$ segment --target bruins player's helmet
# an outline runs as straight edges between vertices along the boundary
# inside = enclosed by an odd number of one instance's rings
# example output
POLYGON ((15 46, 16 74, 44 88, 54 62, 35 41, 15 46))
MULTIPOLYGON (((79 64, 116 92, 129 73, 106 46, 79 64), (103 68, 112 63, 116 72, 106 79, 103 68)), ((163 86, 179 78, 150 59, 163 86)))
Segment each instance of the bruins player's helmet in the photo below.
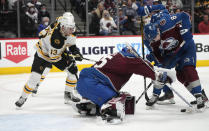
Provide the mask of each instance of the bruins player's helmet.
POLYGON ((61 32, 66 36, 70 35, 75 32, 75 24, 73 15, 71 16, 63 16, 60 21, 60 24, 61 32))
POLYGON ((65 12, 63 15, 63 17, 67 17, 73 20, 74 22, 74 17, 72 13, 70 12, 65 12))

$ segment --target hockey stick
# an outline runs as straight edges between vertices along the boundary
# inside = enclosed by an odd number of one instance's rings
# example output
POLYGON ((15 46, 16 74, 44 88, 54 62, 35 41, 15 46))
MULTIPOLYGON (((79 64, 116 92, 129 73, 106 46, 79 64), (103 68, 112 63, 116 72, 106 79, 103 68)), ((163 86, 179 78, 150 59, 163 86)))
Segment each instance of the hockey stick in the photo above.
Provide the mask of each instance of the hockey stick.
POLYGON ((84 60, 87 60, 93 62, 98 62, 96 60, 85 58, 83 57, 84 60))
MULTIPOLYGON (((144 39, 143 26, 144 28, 143 24, 144 26, 143 16, 141 16, 141 25, 140 23, 141 31, 142 45, 142 58, 145 59, 145 54, 144 49, 145 51, 144 44, 144 40, 143 42, 144 39)), ((146 87, 146 77, 144 77, 144 92, 146 101, 149 101, 149 98, 147 94, 146 87)), ((141 4, 143 7, 143 0, 141 0, 141 4)))
MULTIPOLYGON (((93 62, 99 62, 97 61, 92 59, 86 58, 83 57, 84 60, 87 60, 93 62)), ((74 58, 77 56, 70 54, 68 55, 74 58)))
MULTIPOLYGON (((138 102, 145 93, 145 91, 143 91, 141 95, 140 95, 136 101, 136 105, 138 102)), ((146 89, 146 91, 151 87, 152 83, 153 82, 151 82, 146 89)))
POLYGON ((181 95, 173 88, 172 87, 168 82, 166 85, 180 98, 189 106, 189 108, 183 109, 181 109, 181 112, 192 112, 194 109, 194 107, 181 95))

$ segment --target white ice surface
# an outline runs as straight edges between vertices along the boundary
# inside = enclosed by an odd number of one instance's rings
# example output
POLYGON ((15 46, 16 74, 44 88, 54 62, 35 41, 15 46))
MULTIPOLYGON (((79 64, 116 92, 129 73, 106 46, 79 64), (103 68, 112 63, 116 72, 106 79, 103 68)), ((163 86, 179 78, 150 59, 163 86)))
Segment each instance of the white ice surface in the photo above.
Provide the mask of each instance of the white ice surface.
MULTIPOLYGON (((126 117, 122 124, 118 125, 109 125, 105 123, 98 117, 82 117, 72 109, 71 105, 66 105, 63 98, 66 75, 64 71, 59 73, 49 73, 44 81, 39 88, 37 97, 29 97, 22 110, 16 110, 14 103, 20 96, 24 85, 28 79, 30 74, 8 75, 0 75, 0 131, 209 131, 209 109, 208 109, 201 113, 181 113, 180 109, 188 106, 179 98, 175 95, 176 105, 155 105, 155 109, 149 110, 145 110, 145 100, 143 96, 142 98, 136 106, 136 111, 135 115, 130 115, 126 117)), ((127 91, 136 96, 136 98, 142 93, 144 88, 143 77, 139 76, 133 76, 129 82, 125 86, 123 90, 127 91)), ((202 86, 208 95, 209 93, 209 67, 202 67, 197 69, 198 70, 202 86)), ((194 100, 194 98, 179 82, 175 82, 172 87, 189 101, 194 100)), ((152 87, 147 93, 151 96, 152 87)), ((147 79, 147 86, 151 80, 147 79)))

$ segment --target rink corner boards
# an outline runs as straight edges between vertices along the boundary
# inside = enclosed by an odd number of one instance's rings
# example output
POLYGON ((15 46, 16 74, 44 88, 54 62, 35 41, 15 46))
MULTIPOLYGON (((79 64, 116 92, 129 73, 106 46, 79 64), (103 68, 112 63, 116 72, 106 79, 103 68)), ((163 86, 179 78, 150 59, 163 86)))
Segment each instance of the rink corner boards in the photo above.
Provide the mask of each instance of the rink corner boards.
MULTIPOLYGON (((31 71, 31 67, 9 67, 1 68, 0 66, 0 75, 15 74, 26 73, 30 73, 31 71)), ((198 60, 197 63, 197 67, 200 67, 209 66, 209 60, 198 60)), ((78 65, 78 69, 80 72, 83 68, 87 68, 92 66, 92 64, 78 64, 77 67, 78 65)), ((53 66, 53 67, 50 72, 60 72, 62 71, 57 68, 53 66)))

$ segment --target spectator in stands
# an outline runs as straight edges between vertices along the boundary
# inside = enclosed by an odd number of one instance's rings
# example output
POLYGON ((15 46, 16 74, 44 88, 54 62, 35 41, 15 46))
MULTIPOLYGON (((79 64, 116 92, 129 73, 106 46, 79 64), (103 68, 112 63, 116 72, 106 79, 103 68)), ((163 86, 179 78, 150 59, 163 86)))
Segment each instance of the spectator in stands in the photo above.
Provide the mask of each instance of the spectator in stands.
POLYGON ((35 23, 38 23, 38 13, 36 11, 34 6, 30 6, 32 7, 29 7, 28 12, 27 10, 26 15, 32 19, 35 23))
POLYGON ((15 0, 17 1, 13 1, 13 3, 11 3, 12 8, 15 10, 17 10, 17 3, 19 2, 20 11, 21 13, 24 12, 25 14, 26 7, 25 0, 17 0, 19 1, 15 0))
POLYGON ((199 8, 195 8, 194 13, 194 19, 195 17, 194 22, 194 26, 195 24, 194 29, 195 31, 193 32, 198 33, 199 33, 198 25, 202 20, 203 13, 202 12, 199 8))
POLYGON ((50 15, 48 11, 47 12, 47 8, 45 4, 43 4, 42 3, 41 8, 38 14, 38 23, 41 23, 42 18, 44 17, 48 17, 50 20, 50 15))
POLYGON ((88 5, 88 12, 91 12, 96 9, 98 4, 98 0, 89 0, 88 5))
POLYGON ((1 14, 4 13, 8 12, 9 6, 9 4, 8 0, 0 0, 0 12, 1 14))
POLYGON ((92 22, 90 23, 90 27, 89 30, 90 28, 89 32, 92 34, 99 35, 100 25, 100 20, 102 17, 102 15, 104 8, 102 1, 101 4, 100 2, 97 6, 97 8, 94 12, 93 10, 92 17, 92 21, 91 19, 92 22))
POLYGON ((29 9, 25 14, 23 19, 22 20, 21 27, 22 25, 23 36, 26 37, 36 37, 37 35, 37 26, 38 20, 37 13, 35 11, 35 7, 31 6, 33 7, 29 7, 29 9))
POLYGON ((204 9, 204 14, 205 14, 209 16, 209 3, 206 7, 205 11, 204 9))
POLYGON ((38 12, 40 9, 42 4, 40 4, 42 3, 37 0, 31 0, 31 1, 27 3, 27 6, 31 7, 30 6, 30 5, 34 5, 37 10, 38 8, 38 12))
POLYGON ((136 1, 137 0, 132 0, 132 8, 135 10, 139 9, 138 8, 136 1))
POLYGON ((174 9, 179 8, 183 8, 183 4, 181 0, 171 0, 171 1, 173 8, 174 9))
POLYGON ((113 19, 110 15, 108 11, 106 10, 104 10, 102 15, 102 19, 100 21, 100 35, 106 35, 104 36, 110 35, 115 32, 116 32, 117 27, 113 19))
POLYGON ((115 8, 115 6, 113 0, 105 0, 104 5, 105 9, 109 11, 115 8))
POLYGON ((208 15, 204 15, 203 17, 203 21, 199 23, 198 28, 200 33, 209 33, 209 19, 208 15))
POLYGON ((137 16, 136 9, 135 11, 132 7, 132 1, 130 0, 128 0, 127 6, 123 9, 123 11, 126 21, 123 25, 123 28, 128 31, 131 31, 133 35, 134 35, 138 34, 136 32, 136 25, 135 27, 136 17, 137 16))
POLYGON ((39 33, 49 25, 49 21, 50 21, 49 17, 42 17, 42 20, 38 27, 38 28, 37 37, 39 33))

